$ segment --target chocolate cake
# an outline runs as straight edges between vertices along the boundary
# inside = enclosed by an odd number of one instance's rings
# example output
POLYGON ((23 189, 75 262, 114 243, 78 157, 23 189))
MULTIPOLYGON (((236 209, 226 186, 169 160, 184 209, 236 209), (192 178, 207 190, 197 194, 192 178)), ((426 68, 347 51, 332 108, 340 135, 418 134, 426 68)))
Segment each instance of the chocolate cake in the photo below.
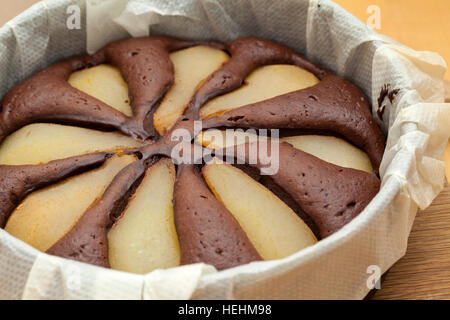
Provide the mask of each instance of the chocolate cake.
POLYGON ((155 269, 204 262, 221 270, 255 261, 282 258, 333 234, 362 212, 380 189, 378 171, 385 146, 385 137, 372 117, 368 100, 358 87, 312 62, 285 46, 261 38, 242 38, 226 43, 211 41, 188 41, 162 36, 117 40, 94 54, 67 59, 42 70, 7 93, 0 103, 0 227, 37 248, 50 254, 95 265, 144 274, 155 269), (201 120, 203 129, 280 129, 281 137, 255 137, 256 141, 209 144, 205 132, 197 132, 196 123, 201 120), (174 138, 181 129, 193 136, 184 152, 201 149, 214 160, 187 163, 171 160, 180 140, 174 138), (260 153, 251 151, 264 147, 277 154, 278 170, 269 176, 264 175, 265 162, 260 153), (112 95, 131 108, 129 114, 105 100, 112 95), (113 84, 101 93, 102 84, 97 84, 100 75, 113 84), (216 160, 221 154, 237 161, 232 165, 216 160), (343 163, 341 158, 347 158, 350 164, 343 163), (89 90, 97 90, 97 94, 88 94, 89 90), (120 80, 111 80, 115 73, 120 80))

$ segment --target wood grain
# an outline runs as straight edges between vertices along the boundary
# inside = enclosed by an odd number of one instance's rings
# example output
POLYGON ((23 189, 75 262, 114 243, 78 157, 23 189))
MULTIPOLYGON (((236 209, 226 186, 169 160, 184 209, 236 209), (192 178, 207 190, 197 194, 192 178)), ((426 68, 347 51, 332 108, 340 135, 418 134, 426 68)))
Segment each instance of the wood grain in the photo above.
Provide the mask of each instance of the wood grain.
POLYGON ((428 209, 419 212, 416 218, 409 241, 407 253, 402 259, 391 268, 381 286, 381 290, 377 290, 372 298, 375 299, 450 299, 450 188, 447 186, 443 192, 437 197, 432 205, 428 209))

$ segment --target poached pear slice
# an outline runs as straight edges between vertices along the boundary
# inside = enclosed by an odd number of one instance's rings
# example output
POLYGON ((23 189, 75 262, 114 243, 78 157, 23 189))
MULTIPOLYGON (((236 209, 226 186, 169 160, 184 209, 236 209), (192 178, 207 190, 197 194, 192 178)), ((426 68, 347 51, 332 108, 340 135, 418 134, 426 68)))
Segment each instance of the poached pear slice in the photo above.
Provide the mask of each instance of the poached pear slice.
MULTIPOLYGON (((374 172, 371 162, 367 154, 363 151, 344 140, 333 136, 309 135, 285 137, 279 139, 280 142, 286 142, 290 144, 295 148, 315 156, 327 162, 343 167, 356 169, 370 173, 374 172)), ((196 142, 199 144, 211 149, 219 150, 225 148, 229 148, 236 145, 255 142, 258 141, 258 136, 254 133, 238 130, 232 130, 228 131, 215 129, 206 131, 196 137, 196 142)))
POLYGON ((126 166, 136 159, 132 156, 125 156, 114 156, 106 161, 104 165, 96 169, 68 179, 32 193, 14 210, 6 225, 5 230, 14 236, 20 239, 41 251, 45 251, 49 248, 67 233, 84 213, 101 195, 117 174, 126 166))
POLYGON ((108 233, 109 262, 112 269, 141 274, 145 274, 157 269, 163 269, 178 266, 180 262, 180 249, 177 234, 175 229, 172 199, 176 174, 174 165, 170 159, 164 158, 159 161, 148 169, 143 180, 130 200, 125 210, 108 233))
POLYGON ((225 163, 215 161, 203 167, 203 175, 210 188, 216 196, 234 216, 249 238, 260 255, 266 260, 281 259, 318 242, 316 238, 308 226, 296 215, 294 211, 265 187, 248 176, 239 169, 225 163))
POLYGON ((319 79, 311 73, 299 67, 291 65, 269 65, 258 68, 247 77, 243 86, 231 92, 215 98, 206 103, 200 110, 200 117, 203 119, 222 114, 230 110, 238 108, 245 105, 255 103, 291 92, 313 86, 319 82, 319 79))
POLYGON ((174 83, 164 98, 154 115, 154 125, 158 132, 162 135, 172 126, 183 113, 198 86, 211 74, 218 69, 229 60, 229 57, 224 51, 204 46, 194 47, 174 52, 169 55, 174 66, 174 83))
POLYGON ((374 172, 371 162, 367 154, 363 151, 344 140, 333 136, 307 135, 302 136, 296 136, 281 138, 280 141, 289 143, 295 148, 315 156, 327 162, 343 167, 356 169, 370 173, 374 172))
POLYGON ((128 116, 132 116, 132 110, 128 93, 128 85, 124 80, 119 69, 113 66, 104 64, 90 68, 85 69, 72 73, 68 80, 68 83, 75 88, 103 102, 128 116))
POLYGON ((56 124, 39 123, 29 125, 18 130, 6 138, 0 147, 0 164, 18 165, 46 163, 53 160, 62 159, 74 156, 102 151, 118 151, 142 147, 144 143, 117 132, 105 132, 83 128, 56 124))

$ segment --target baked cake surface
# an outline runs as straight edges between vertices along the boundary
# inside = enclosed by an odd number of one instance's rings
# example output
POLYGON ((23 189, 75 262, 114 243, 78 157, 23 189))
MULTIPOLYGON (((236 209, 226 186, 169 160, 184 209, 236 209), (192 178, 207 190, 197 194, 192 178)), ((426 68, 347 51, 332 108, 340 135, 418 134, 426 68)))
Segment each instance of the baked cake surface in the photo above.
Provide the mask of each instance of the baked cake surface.
POLYGON ((214 41, 186 41, 167 37, 128 38, 109 44, 94 55, 71 58, 46 68, 11 90, 2 98, 0 118, 0 227, 43 252, 100 266, 138 273, 146 273, 156 269, 200 262, 211 264, 220 270, 255 261, 283 258, 313 244, 337 231, 359 214, 377 193, 381 184, 377 176, 385 145, 385 138, 371 115, 368 100, 358 87, 313 63, 286 47, 261 38, 241 38, 226 44, 214 41), (207 163, 180 163, 171 160, 179 141, 173 138, 180 129, 192 136, 192 149, 203 148, 213 155, 226 154, 241 161, 234 165, 215 159, 207 163), (278 153, 278 170, 270 175, 263 175, 266 165, 261 153, 252 152, 263 146, 278 153), (254 129, 280 129, 281 138, 265 139, 241 130, 225 136, 225 128, 254 129), (197 133, 196 124, 201 119, 203 129, 214 129, 197 133), (238 148, 248 151, 240 157, 238 148))

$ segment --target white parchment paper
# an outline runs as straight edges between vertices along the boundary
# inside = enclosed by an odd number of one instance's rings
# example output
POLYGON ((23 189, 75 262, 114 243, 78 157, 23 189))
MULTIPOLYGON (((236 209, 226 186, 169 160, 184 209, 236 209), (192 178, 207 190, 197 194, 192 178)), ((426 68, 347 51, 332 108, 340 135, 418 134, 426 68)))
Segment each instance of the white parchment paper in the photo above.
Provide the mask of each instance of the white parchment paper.
POLYGON ((360 215, 340 231, 315 245, 282 260, 253 263, 220 272, 209 266, 201 264, 156 271, 144 276, 104 269, 43 254, 0 230, 0 299, 291 299, 361 299, 369 292, 367 284, 372 272, 370 266, 377 266, 383 274, 406 252, 407 241, 417 209, 427 207, 442 189, 444 181, 444 165, 440 160, 450 134, 450 106, 444 103, 443 77, 446 66, 442 58, 435 53, 414 51, 374 32, 333 2, 326 0, 283 0, 277 1, 255 0, 192 0, 174 1, 152 0, 47 0, 39 3, 0 29, 0 96, 34 72, 60 59, 87 51, 91 53, 111 41, 126 37, 162 34, 191 39, 215 39, 227 41, 243 36, 260 36, 285 44, 360 86, 371 100, 374 116, 388 135, 388 145, 381 167, 382 187, 379 193, 360 215), (386 98, 383 122, 377 117, 378 99, 382 86, 401 90, 392 104, 386 98), (67 6, 76 4, 81 8, 82 26, 81 30, 67 30, 67 6))

